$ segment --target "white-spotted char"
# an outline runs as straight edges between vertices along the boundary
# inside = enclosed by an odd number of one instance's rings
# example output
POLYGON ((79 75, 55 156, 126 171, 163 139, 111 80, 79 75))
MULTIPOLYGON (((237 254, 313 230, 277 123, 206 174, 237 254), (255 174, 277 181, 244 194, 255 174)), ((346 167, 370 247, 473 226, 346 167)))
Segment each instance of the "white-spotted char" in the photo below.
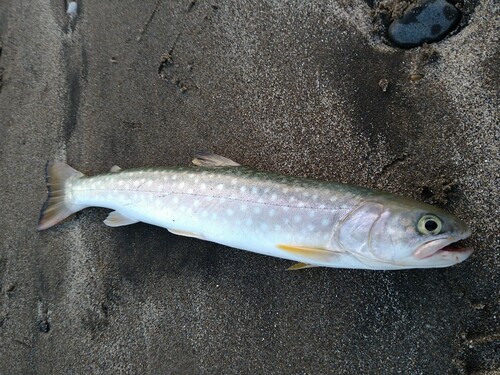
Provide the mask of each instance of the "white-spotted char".
POLYGON ((199 154, 193 161, 196 167, 151 168, 123 170, 114 165, 110 174, 87 177, 63 163, 48 163, 47 170, 49 195, 41 214, 39 229, 47 229, 73 213, 90 206, 106 207, 113 210, 104 223, 114 227, 143 222, 163 227, 176 234, 214 242, 240 249, 301 262, 290 269, 298 269, 318 266, 385 270, 392 269, 444 267, 464 261, 473 251, 469 248, 454 248, 449 245, 470 235, 470 230, 462 221, 436 207, 388 193, 347 185, 309 179, 290 177, 248 169, 226 158, 212 154, 199 154))

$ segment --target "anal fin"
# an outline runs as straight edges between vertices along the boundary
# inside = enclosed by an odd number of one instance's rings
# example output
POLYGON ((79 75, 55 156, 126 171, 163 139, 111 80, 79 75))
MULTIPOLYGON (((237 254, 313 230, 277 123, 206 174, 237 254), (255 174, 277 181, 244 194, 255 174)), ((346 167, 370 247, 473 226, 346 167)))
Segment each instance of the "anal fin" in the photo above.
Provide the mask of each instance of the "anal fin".
POLYGON ((176 235, 177 235, 194 238, 203 240, 204 239, 202 235, 200 234, 195 233, 187 231, 177 230, 167 228, 168 231, 176 235))
POLYGON ((138 222, 138 220, 132 219, 125 216, 121 214, 116 211, 112 211, 108 216, 104 221, 104 222, 107 226, 114 227, 118 227, 133 224, 138 222))

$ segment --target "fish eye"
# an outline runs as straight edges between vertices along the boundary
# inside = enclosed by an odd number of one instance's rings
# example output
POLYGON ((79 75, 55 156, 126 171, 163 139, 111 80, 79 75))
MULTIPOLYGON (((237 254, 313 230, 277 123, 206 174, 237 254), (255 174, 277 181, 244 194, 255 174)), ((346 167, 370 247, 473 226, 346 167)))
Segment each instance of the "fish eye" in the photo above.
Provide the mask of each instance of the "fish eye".
POLYGON ((442 223, 440 219, 436 216, 434 215, 428 214, 423 216, 422 216, 418 222, 417 227, 418 231, 423 234, 439 234, 441 231, 442 227, 442 223))

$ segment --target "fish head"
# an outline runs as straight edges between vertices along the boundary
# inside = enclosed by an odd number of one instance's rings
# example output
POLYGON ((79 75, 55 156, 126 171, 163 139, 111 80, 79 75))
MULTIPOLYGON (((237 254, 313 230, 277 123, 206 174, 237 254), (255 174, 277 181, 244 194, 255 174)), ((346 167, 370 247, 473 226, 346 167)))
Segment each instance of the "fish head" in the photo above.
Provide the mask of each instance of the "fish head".
POLYGON ((472 248, 463 248, 451 245, 470 236, 471 232, 467 225, 460 219, 434 206, 419 202, 410 199, 388 194, 382 194, 359 204, 344 218, 337 229, 336 239, 343 249, 371 268, 390 269, 425 268, 447 267, 461 262, 468 258, 473 252, 472 248))

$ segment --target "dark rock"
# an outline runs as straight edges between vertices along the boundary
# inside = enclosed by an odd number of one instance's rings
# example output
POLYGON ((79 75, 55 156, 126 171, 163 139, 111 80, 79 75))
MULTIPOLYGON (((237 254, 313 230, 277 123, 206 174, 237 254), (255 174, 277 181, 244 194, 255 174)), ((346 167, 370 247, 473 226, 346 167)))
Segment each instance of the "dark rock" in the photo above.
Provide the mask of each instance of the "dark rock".
POLYGON ((399 19, 393 21, 389 27, 388 35, 391 41, 400 48, 409 48, 419 46, 425 43, 429 43, 438 41, 444 38, 457 24, 460 18, 460 11, 451 4, 444 0, 430 0, 410 9, 399 19))
POLYGON ((40 332, 47 333, 50 331, 50 324, 46 319, 41 321, 40 321, 38 325, 38 328, 40 332))

